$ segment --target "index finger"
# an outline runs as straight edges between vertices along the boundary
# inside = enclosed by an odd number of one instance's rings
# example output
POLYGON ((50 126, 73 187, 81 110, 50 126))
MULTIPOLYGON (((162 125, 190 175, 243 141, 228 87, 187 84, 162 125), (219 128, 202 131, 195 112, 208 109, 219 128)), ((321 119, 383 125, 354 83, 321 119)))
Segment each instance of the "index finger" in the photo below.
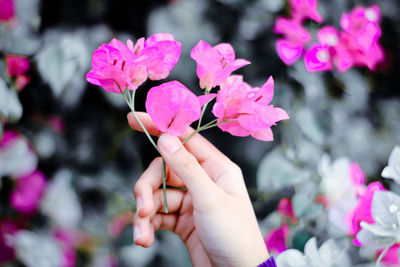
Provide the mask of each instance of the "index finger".
MULTIPOLYGON (((200 164, 205 163, 209 161, 217 161, 223 164, 220 166, 225 166, 232 163, 228 158, 213 145, 200 134, 197 133, 191 137, 191 139, 184 144, 185 148, 195 157, 200 164)), ((143 112, 136 112, 137 115, 142 123, 145 127, 149 134, 159 137, 163 132, 159 131, 154 124, 151 118, 147 113, 143 112)), ((136 130, 143 132, 143 130, 135 118, 132 112, 130 112, 127 117, 128 117, 128 122, 131 127, 136 130)), ((191 127, 182 135, 178 137, 182 141, 189 137, 195 130, 191 127)))

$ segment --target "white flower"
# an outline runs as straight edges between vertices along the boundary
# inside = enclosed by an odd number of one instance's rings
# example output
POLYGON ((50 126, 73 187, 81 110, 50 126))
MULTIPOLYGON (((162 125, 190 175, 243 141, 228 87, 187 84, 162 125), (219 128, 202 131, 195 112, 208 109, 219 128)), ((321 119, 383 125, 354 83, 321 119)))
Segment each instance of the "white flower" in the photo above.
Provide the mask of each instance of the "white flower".
POLYGON ((393 150, 390 155, 388 162, 388 166, 385 167, 382 172, 382 177, 392 179, 398 184, 400 185, 400 146, 395 146, 393 150))
POLYGON ((345 267, 350 266, 350 261, 348 256, 346 252, 347 247, 340 244, 340 245, 332 239, 330 239, 323 243, 319 249, 317 247, 317 242, 315 237, 312 237, 306 244, 304 248, 304 255, 299 251, 294 249, 290 249, 283 252, 276 257, 277 266, 282 267, 322 267, 320 266, 329 267, 345 267))

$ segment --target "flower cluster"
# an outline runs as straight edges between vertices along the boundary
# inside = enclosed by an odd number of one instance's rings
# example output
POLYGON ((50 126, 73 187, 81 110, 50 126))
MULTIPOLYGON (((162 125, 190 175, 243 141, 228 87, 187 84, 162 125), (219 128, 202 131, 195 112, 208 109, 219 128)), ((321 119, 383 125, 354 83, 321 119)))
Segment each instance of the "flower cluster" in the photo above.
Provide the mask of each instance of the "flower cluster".
POLYGON ((6 65, 6 71, 9 76, 15 79, 15 86, 18 91, 22 90, 30 81, 30 77, 26 73, 30 68, 30 63, 28 57, 17 55, 6 55, 5 61, 6 65))
POLYGON ((305 29, 302 24, 305 18, 311 19, 318 23, 322 23, 322 17, 317 11, 317 0, 312 1, 300 0, 295 1, 289 1, 291 6, 292 18, 278 17, 274 27, 274 32, 285 36, 276 41, 276 48, 279 56, 285 64, 290 65, 297 61, 303 55, 306 68, 309 72, 330 71, 335 67, 339 72, 344 72, 355 66, 366 66, 371 70, 375 70, 378 64, 384 60, 384 52, 379 42, 382 32, 380 26, 381 15, 380 8, 375 4, 368 7, 356 6, 351 12, 343 14, 340 20, 341 30, 329 25, 319 29, 317 33, 318 43, 308 44, 312 38, 310 32, 305 29))
MULTIPOLYGON (((196 132, 215 126, 236 136, 251 136, 257 139, 267 141, 273 140, 271 127, 279 121, 290 119, 285 110, 269 105, 273 97, 274 82, 271 76, 262 87, 252 87, 243 81, 242 76, 232 75, 232 72, 250 63, 249 61, 242 59, 236 59, 233 47, 226 43, 219 44, 213 47, 204 41, 199 41, 191 52, 191 57, 197 62, 197 73, 200 83, 200 87, 204 89, 204 95, 198 97, 179 81, 172 81, 164 83, 149 90, 146 101, 146 110, 159 130, 174 135, 182 135, 194 121, 200 120, 196 132), (212 112, 218 119, 201 127, 201 119, 208 103, 215 98, 217 99, 212 112), (217 93, 210 93, 211 90, 219 85, 220 89, 217 93)), ((93 53, 92 64, 92 70, 85 76, 89 83, 103 87, 107 91, 121 94, 125 94, 125 89, 135 90, 149 77, 152 81, 166 78, 179 59, 181 50, 181 44, 175 40, 171 34, 160 33, 152 36, 146 40, 142 38, 137 41, 135 45, 129 39, 126 45, 114 38, 109 44, 103 44, 93 53)), ((129 105, 134 109, 134 94, 126 98, 129 105)))

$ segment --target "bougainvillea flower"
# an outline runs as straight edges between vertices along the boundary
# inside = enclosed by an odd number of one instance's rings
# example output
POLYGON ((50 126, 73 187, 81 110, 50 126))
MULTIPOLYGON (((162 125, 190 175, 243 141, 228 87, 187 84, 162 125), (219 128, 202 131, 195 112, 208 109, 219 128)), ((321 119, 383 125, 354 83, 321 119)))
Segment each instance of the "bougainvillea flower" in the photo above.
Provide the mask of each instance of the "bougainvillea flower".
POLYGON ((291 7, 291 12, 292 16, 296 21, 300 23, 304 21, 306 19, 311 19, 319 23, 323 22, 323 18, 321 14, 319 14, 318 9, 318 0, 289 0, 289 3, 291 7))
POLYGON ((147 39, 144 43, 143 48, 140 54, 146 56, 145 63, 148 77, 152 80, 158 80, 166 78, 169 74, 178 61, 180 56, 181 50, 181 43, 174 40, 173 35, 165 33, 159 33, 153 35, 147 39))
POLYGON ((242 59, 235 59, 235 54, 233 48, 230 44, 224 43, 219 44, 213 47, 207 43, 201 40, 196 45, 191 52, 191 58, 195 60, 197 64, 197 75, 200 81, 200 87, 207 90, 210 90, 215 87, 220 85, 230 76, 232 72, 250 63, 249 61, 242 59))
POLYGON ((15 234, 16 232, 20 230, 20 226, 19 226, 14 222, 10 220, 5 220, 0 222, 0 264, 2 264, 14 260, 16 256, 13 248, 11 244, 7 241, 7 237, 11 235, 11 236, 15 234))
POLYGON ((298 221, 294 212, 291 200, 288 198, 282 198, 279 203, 277 208, 277 212, 285 219, 287 218, 290 219, 291 223, 294 224, 298 221))
POLYGON ((305 53, 304 57, 304 61, 307 71, 311 72, 328 71, 333 69, 333 66, 331 57, 330 52, 328 47, 320 45, 321 44, 315 44, 311 46, 311 48, 305 53))
POLYGON ((108 44, 102 44, 98 49, 93 52, 92 59, 92 68, 86 76, 87 82, 103 87, 108 92, 120 93, 117 83, 123 91, 126 88, 133 90, 137 89, 147 78, 146 66, 141 64, 144 59, 136 55, 124 44, 118 40, 114 39, 108 44))
POLYGON ((159 86, 154 87, 149 90, 145 104, 147 112, 152 119, 155 125, 160 131, 169 133, 171 135, 177 136, 183 134, 193 122, 199 119, 201 114, 201 106, 198 97, 194 94, 186 87, 178 81, 165 82, 159 86))
POLYGON ((135 44, 130 40, 127 41, 127 45, 118 40, 114 39, 108 44, 102 44, 98 49, 93 52, 92 61, 92 68, 86 76, 87 81, 91 83, 102 87, 109 92, 120 93, 118 86, 119 85, 123 91, 126 87, 130 90, 136 90, 148 77, 153 80, 163 79, 168 76, 171 70, 177 62, 180 56, 181 48, 181 44, 173 40, 173 35, 163 33, 152 35, 146 42, 144 38, 140 38, 135 44))
POLYGON ((286 250, 287 249, 286 240, 288 236, 290 231, 289 226, 285 223, 283 223, 281 227, 274 229, 271 230, 264 239, 266 245, 269 252, 274 252, 278 254, 286 250))
POLYGON ((270 103, 273 96, 274 82, 271 76, 261 88, 251 88, 247 83, 243 82, 242 76, 234 75, 228 78, 219 91, 212 112, 218 119, 220 129, 236 136, 251 136, 257 139, 265 141, 269 141, 273 140, 273 135, 270 127, 274 125, 279 121, 289 119, 289 117, 284 109, 273 107, 270 103))
MULTIPOLYGON (((14 55, 6 55, 5 59, 6 65, 6 70, 8 75, 12 77, 16 77, 25 73, 29 70, 30 66, 30 63, 28 58, 24 56, 14 55)), ((0 4, 1 2, 1 0, 0 0, 0 4)))
POLYGON ((352 183, 354 188, 355 188, 357 193, 359 196, 364 194, 365 188, 364 189, 365 181, 365 175, 358 163, 354 162, 350 164, 350 179, 352 183))
POLYGON ((317 45, 312 46, 310 50, 305 54, 304 60, 307 70, 311 72, 331 70, 335 65, 339 72, 345 72, 353 66, 353 60, 351 55, 348 51, 346 47, 340 42, 339 35, 338 31, 334 27, 330 26, 325 26, 318 31, 318 39, 320 43, 317 45))
MULTIPOLYGON (((400 244, 393 244, 387 251, 385 255, 383 257, 381 261, 381 262, 385 264, 385 266, 400 266, 399 254, 400 244)), ((377 252, 376 258, 380 257, 379 256, 383 251, 383 249, 382 249, 377 252)))
POLYGON ((36 170, 32 174, 22 177, 17 178, 16 183, 16 188, 12 192, 10 196, 10 203, 15 209, 21 213, 28 214, 36 211, 38 207, 46 186, 46 180, 44 176, 40 171, 36 170))
POLYGON ((372 5, 368 7, 357 6, 349 13, 343 14, 340 23, 344 31, 341 34, 341 43, 346 46, 353 58, 355 65, 362 66, 367 66, 369 69, 374 70, 377 64, 384 60, 384 53, 382 48, 379 43, 379 38, 381 37, 382 33, 381 29, 379 25, 381 18, 381 13, 379 7, 376 5, 372 5))
POLYGON ((18 75, 15 80, 15 85, 17 90, 20 91, 26 87, 29 83, 31 79, 28 75, 18 75))
POLYGON ((76 265, 76 261, 77 257, 75 247, 77 245, 78 241, 77 234, 74 230, 68 229, 57 228, 53 233, 54 238, 57 240, 58 244, 61 248, 62 252, 62 261, 60 267, 75 267, 76 265))
POLYGON ((15 8, 14 1, 12 0, 0 0, 0 21, 7 21, 13 18, 15 13, 15 8))
MULTIPOLYGON (((354 238, 361 229, 360 222, 364 221, 364 222, 372 224, 375 222, 372 216, 371 209, 373 197, 376 191, 385 191, 385 189, 381 183, 381 182, 377 181, 369 184, 365 190, 364 194, 360 196, 357 206, 353 209, 349 211, 346 215, 345 221, 347 225, 349 230, 349 234, 354 238)), ((353 243, 360 246, 360 243, 356 238, 353 243)))
POLYGON ((291 19, 286 18, 282 17, 278 17, 275 24, 273 29, 274 33, 284 35, 284 37, 277 40, 276 43, 276 49, 279 56, 286 65, 291 65, 299 59, 303 52, 303 48, 305 44, 311 40, 311 35, 303 26, 291 19))

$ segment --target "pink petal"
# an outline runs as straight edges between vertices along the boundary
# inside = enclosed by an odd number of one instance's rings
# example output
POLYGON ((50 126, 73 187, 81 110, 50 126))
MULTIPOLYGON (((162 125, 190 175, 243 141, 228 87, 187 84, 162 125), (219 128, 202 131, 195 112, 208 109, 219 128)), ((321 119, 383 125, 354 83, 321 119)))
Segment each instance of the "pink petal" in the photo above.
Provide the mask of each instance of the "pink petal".
POLYGON ((302 53, 303 49, 303 45, 284 39, 278 39, 276 42, 276 46, 277 52, 279 56, 286 65, 291 65, 295 63, 300 57, 302 53))
POLYGON ((292 224, 293 224, 297 223, 297 219, 296 217, 293 209, 291 200, 288 198, 282 198, 279 203, 278 205, 277 212, 284 218, 288 218, 290 219, 292 224))
POLYGON ((265 243, 268 249, 268 251, 274 251, 279 254, 287 249, 286 242, 287 237, 288 239, 290 228, 289 230, 289 226, 285 223, 283 223, 281 227, 271 230, 265 238, 265 243))
POLYGON ((329 49, 320 45, 313 45, 309 51, 307 51, 304 57, 304 61, 306 69, 310 72, 314 72, 332 70, 331 55, 330 57, 329 49))
POLYGON ((194 95, 191 91, 178 81, 171 81, 152 88, 149 90, 146 101, 146 110, 151 117, 156 127, 163 132, 167 132, 171 135, 180 135, 184 133, 190 125, 190 124, 199 119, 201 111, 200 103, 196 95, 194 95))
POLYGON ((15 5, 13 0, 1 0, 0 3, 0 21, 7 21, 14 17, 15 13, 15 5))
POLYGON ((28 58, 24 56, 12 55, 6 55, 5 61, 7 69, 7 74, 12 77, 17 77, 15 76, 21 75, 28 71, 30 67, 30 63, 28 58))
POLYGON ((251 136, 256 139, 263 141, 272 141, 274 140, 273 135, 271 128, 266 128, 268 129, 257 131, 251 131, 251 136))

